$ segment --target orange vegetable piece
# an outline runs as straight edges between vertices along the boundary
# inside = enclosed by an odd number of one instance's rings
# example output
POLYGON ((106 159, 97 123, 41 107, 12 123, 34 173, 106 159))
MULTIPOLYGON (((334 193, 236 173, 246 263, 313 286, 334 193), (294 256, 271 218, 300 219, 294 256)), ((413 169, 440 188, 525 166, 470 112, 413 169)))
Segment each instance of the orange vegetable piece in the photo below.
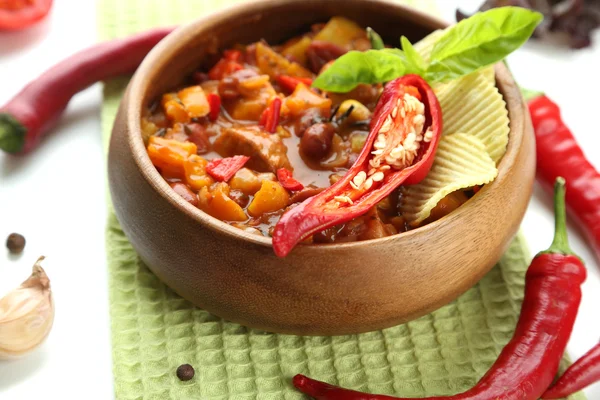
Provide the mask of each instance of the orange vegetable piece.
POLYGON ((323 97, 309 89, 305 84, 299 83, 292 94, 285 99, 282 108, 282 114, 287 115, 297 116, 301 114, 306 110, 310 108, 316 108, 321 110, 324 117, 329 117, 331 109, 331 100, 323 97))
POLYGON ((289 194, 280 183, 268 180, 264 180, 259 191, 255 195, 247 210, 250 216, 257 217, 265 213, 279 210, 287 206, 289 202, 289 194))
POLYGON ((182 123, 186 123, 190 121, 190 118, 184 106, 177 100, 172 99, 163 103, 164 112, 169 120, 175 123, 179 122, 182 123))
POLYGON ((185 175, 185 180, 190 187, 195 190, 199 190, 206 186, 209 186, 215 182, 206 172, 206 166, 209 162, 196 154, 192 154, 186 159, 185 159, 183 164, 185 175))
POLYGON ((151 136, 149 139, 147 148, 148 154, 153 164, 158 168, 169 170, 170 174, 175 174, 184 175, 184 161, 191 155, 196 153, 197 147, 194 143, 188 142, 181 142, 176 140, 168 139, 156 136, 151 136))
POLYGON ((199 208, 210 215, 220 220, 227 221, 246 221, 248 218, 241 206, 239 205, 229 197, 229 186, 225 183, 218 183, 211 191, 206 186, 202 188, 199 194, 199 208))
POLYGON ((282 54, 285 56, 291 56, 301 64, 306 66, 307 59, 306 52, 312 41, 311 37, 305 36, 299 40, 294 43, 287 46, 283 49, 282 54))
POLYGON ((262 73, 269 75, 273 80, 279 75, 286 75, 298 77, 313 77, 312 73, 297 63, 291 62, 283 56, 275 51, 267 45, 259 41, 256 46, 256 55, 257 65, 262 73))
POLYGON ((178 93, 179 98, 190 118, 197 118, 205 116, 210 112, 210 106, 203 90, 201 86, 197 85, 182 89, 178 93))

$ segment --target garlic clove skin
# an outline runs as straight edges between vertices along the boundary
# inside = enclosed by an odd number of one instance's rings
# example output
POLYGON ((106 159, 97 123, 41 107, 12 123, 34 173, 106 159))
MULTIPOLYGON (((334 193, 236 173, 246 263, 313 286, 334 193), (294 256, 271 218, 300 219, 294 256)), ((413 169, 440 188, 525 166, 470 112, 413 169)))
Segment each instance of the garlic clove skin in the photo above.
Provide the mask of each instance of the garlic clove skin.
POLYGON ((34 265, 31 276, 18 287, 0 300, 0 359, 10 359, 17 358, 26 354, 38 347, 47 337, 52 327, 54 319, 54 304, 49 279, 40 264, 45 257, 41 256, 34 265))

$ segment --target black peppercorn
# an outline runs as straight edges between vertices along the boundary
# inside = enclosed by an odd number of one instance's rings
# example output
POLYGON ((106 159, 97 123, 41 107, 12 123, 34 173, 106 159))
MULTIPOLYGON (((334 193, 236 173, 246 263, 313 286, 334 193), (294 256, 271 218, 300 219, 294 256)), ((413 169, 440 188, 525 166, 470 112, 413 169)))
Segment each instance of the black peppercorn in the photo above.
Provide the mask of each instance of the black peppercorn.
POLYGON ((20 234, 16 233, 11 233, 8 237, 6 241, 6 246, 10 252, 10 253, 14 254, 18 254, 22 252, 25 246, 26 241, 24 237, 20 234))
POLYGON ((194 376, 195 375, 195 371, 193 367, 191 365, 187 364, 183 364, 178 367, 176 373, 178 378, 182 381, 187 381, 191 380, 194 376))

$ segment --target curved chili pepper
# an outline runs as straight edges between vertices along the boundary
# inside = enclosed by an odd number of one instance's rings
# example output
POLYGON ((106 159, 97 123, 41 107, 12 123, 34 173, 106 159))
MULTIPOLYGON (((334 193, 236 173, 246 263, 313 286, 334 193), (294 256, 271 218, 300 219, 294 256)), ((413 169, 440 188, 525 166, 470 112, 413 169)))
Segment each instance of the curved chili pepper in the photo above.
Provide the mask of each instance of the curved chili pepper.
POLYGON ((565 398, 575 393, 596 382, 600 381, 600 344, 599 343, 568 368, 555 384, 548 389, 541 397, 544 400, 565 398))
POLYGON ((283 214, 273 231, 273 245, 276 255, 282 257, 288 254, 296 244, 316 232, 364 214, 401 184, 415 184, 424 179, 430 170, 442 130, 442 119, 440 105, 432 89, 422 78, 416 75, 406 75, 387 84, 378 102, 371 121, 370 132, 365 144, 356 161, 342 179, 322 192, 283 214), (413 122, 417 115, 421 115, 422 130, 417 128, 417 132, 407 132, 407 126, 415 129, 413 122))
MULTIPOLYGON (((581 299, 581 284, 586 280, 586 270, 580 259, 572 253, 567 241, 565 207, 565 180, 559 177, 556 182, 554 199, 556 219, 554 240, 549 249, 537 254, 528 268, 526 275, 525 293, 520 316, 513 336, 490 369, 473 388, 463 393, 452 396, 428 397, 429 400, 537 400, 550 384, 558 370, 560 362, 571 333, 581 299)), ((318 400, 371 400, 398 399, 390 396, 370 395, 337 387, 299 375, 293 379, 294 386, 304 393, 318 400)))
POLYGON ((72 97, 79 92, 98 81, 134 72, 149 51, 162 39, 174 29, 172 28, 162 28, 151 30, 122 39, 118 39, 101 43, 79 52, 58 63, 29 84, 0 109, 0 149, 10 153, 26 152, 34 148, 45 133, 55 125, 72 97))
POLYGON ((563 121, 558 105, 546 96, 541 95, 528 102, 536 138, 537 170, 538 180, 546 189, 550 189, 557 176, 565 177, 568 187, 566 200, 569 211, 579 223, 583 230, 599 261, 600 261, 600 174, 588 160, 572 133, 563 121))
POLYGON ((276 78, 277 83, 281 86, 281 88, 291 93, 295 90, 297 85, 301 83, 309 87, 312 85, 313 79, 306 77, 297 77, 286 75, 278 75, 276 78))
POLYGON ((220 112, 221 103, 221 99, 219 95, 214 93, 210 93, 206 95, 206 96, 210 109, 209 115, 209 119, 213 122, 217 120, 220 112))

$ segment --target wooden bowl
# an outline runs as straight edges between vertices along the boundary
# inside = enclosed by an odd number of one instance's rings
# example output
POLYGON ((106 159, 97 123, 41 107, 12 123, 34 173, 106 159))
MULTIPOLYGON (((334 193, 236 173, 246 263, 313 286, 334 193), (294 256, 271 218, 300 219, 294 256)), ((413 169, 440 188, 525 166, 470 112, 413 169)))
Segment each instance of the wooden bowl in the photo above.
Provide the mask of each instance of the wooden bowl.
POLYGON ((108 165, 111 194, 117 216, 126 234, 142 259, 157 276, 180 295, 198 306, 226 319, 252 327, 274 332, 309 335, 332 335, 356 333, 385 328, 417 318, 453 300, 481 279, 500 258, 518 229, 531 195, 535 160, 534 139, 527 111, 517 86, 505 66, 496 66, 497 84, 508 105, 511 129, 508 149, 500 164, 498 177, 450 215, 416 230, 380 239, 341 244, 300 245, 286 258, 277 258, 273 252, 270 239, 236 229, 202 212, 185 201, 170 188, 151 163, 142 141, 140 122, 143 108, 160 95, 178 84, 213 52, 239 42, 247 43, 263 38, 274 44, 308 29, 311 23, 326 21, 331 16, 342 15, 375 29, 390 43, 396 43, 402 33, 414 42, 431 31, 445 26, 443 22, 403 6, 382 1, 344 0, 268 0, 244 4, 198 20, 175 31, 153 49, 133 77, 119 110, 112 135, 108 165))

